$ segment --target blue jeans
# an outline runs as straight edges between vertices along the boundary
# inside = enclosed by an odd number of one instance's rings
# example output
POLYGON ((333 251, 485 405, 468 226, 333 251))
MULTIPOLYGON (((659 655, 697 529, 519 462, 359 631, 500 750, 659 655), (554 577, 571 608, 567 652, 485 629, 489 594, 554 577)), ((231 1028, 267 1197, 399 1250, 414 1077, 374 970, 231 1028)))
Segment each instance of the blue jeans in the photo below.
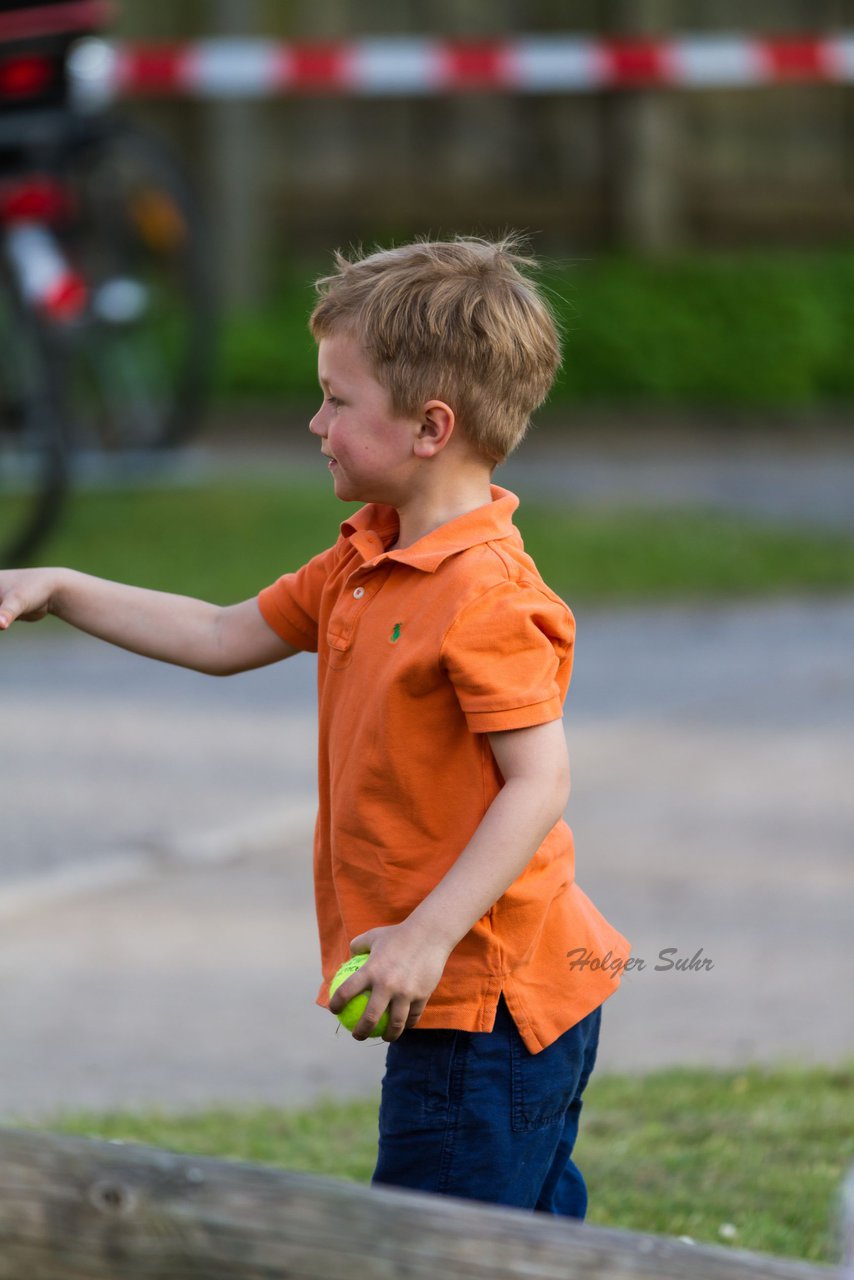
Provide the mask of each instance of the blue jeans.
POLYGON ((386 1184, 583 1219, 588 1205, 585 1181, 571 1158, 576 1139, 584 1089, 594 1066, 602 1012, 598 1008, 540 1052, 532 1055, 523 1042, 501 995, 492 1033, 411 1028, 388 1046, 379 1115, 379 1150, 371 1184, 386 1184))

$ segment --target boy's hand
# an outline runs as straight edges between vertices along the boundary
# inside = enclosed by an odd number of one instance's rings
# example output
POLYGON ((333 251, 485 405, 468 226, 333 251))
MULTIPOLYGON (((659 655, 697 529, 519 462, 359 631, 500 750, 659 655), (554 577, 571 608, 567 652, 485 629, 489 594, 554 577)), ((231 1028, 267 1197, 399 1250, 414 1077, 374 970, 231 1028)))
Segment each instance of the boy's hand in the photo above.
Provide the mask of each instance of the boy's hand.
POLYGON ((8 570, 0 571, 0 630, 7 630, 15 619, 32 623, 42 619, 50 612, 50 601, 56 586, 57 571, 53 569, 38 569, 8 570))
POLYGON ((368 988, 373 990, 364 1013, 352 1033, 356 1040, 366 1040, 387 1008, 390 1023, 382 1038, 389 1043, 396 1040, 404 1030, 414 1026, 422 1014, 428 1000, 441 978, 449 953, 445 943, 426 941, 422 932, 414 929, 405 921, 398 925, 376 927, 357 936, 350 943, 351 955, 370 953, 369 960, 337 989, 328 1007, 335 1013, 339 1012, 352 998, 368 988))
POLYGON ((51 613, 80 630, 135 653, 220 677, 262 666, 295 655, 299 650, 286 642, 265 622, 255 598, 225 607, 189 597, 114 582, 65 568, 0 570, 0 631, 7 630, 14 620, 37 621, 51 613))

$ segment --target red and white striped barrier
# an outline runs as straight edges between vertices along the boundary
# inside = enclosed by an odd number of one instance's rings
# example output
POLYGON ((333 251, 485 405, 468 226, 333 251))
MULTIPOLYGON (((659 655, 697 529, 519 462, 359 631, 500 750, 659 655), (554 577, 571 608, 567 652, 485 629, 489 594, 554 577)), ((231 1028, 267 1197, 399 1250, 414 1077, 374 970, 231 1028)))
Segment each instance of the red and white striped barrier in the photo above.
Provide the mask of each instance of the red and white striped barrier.
POLYGON ((797 82, 854 83, 854 31, 826 37, 773 38, 733 35, 678 36, 661 40, 626 39, 602 40, 572 36, 521 36, 479 42, 432 37, 375 37, 331 43, 283 43, 266 39, 211 39, 183 45, 109 45, 101 55, 102 71, 110 92, 122 95, 186 95, 202 97, 265 97, 306 94, 362 96, 418 96, 490 91, 535 94, 664 88, 739 88, 797 82))

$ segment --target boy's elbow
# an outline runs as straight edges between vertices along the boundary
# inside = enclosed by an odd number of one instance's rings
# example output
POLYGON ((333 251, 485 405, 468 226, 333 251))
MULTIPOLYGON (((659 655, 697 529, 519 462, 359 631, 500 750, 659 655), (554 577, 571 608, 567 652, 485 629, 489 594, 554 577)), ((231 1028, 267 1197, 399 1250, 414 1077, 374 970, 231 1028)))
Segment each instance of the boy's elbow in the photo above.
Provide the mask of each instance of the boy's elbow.
POLYGON ((243 673, 254 668, 258 663, 252 661, 250 657, 233 647, 219 645, 215 646, 204 669, 205 674, 221 678, 243 673))
POLYGON ((569 801, 571 790, 571 781, 570 770, 568 764, 556 772, 553 782, 553 792, 555 804, 559 814, 562 815, 569 801))
POLYGON ((179 664, 187 667, 203 675, 215 677, 223 677, 237 674, 240 668, 227 663, 218 654, 206 654, 182 661, 179 660, 179 664))
POLYGON ((241 663, 227 623, 227 610, 223 607, 217 607, 212 620, 210 643, 204 673, 216 677, 224 677, 234 675, 247 668, 241 663))
POLYGON ((520 797, 526 793, 530 798, 530 802, 539 808, 543 815, 552 825, 561 819, 569 801, 571 786, 569 768, 557 767, 553 770, 545 771, 504 781, 506 786, 510 785, 517 790, 520 797))
POLYGON ((571 777, 568 757, 563 758, 557 757, 540 776, 540 785, 549 798, 549 807, 556 815, 556 821, 562 816, 569 801, 571 786, 571 777))

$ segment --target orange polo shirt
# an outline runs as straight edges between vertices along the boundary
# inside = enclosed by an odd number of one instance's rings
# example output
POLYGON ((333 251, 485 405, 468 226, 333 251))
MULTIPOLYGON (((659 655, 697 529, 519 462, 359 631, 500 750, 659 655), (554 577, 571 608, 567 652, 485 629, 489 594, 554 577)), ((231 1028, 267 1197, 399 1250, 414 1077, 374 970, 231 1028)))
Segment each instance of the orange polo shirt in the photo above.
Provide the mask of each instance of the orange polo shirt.
MULTIPOLYGON (((314 845, 314 883, 323 977, 316 1003, 328 1007, 327 984, 350 953, 349 940, 371 927, 401 923, 439 882, 460 854, 503 784, 486 733, 532 726, 560 718, 571 672, 575 624, 568 607, 542 581, 511 519, 519 499, 494 485, 491 503, 448 522, 405 549, 387 551, 399 534, 395 509, 369 504, 343 522, 337 544, 259 593, 259 607, 266 622, 289 644, 318 654, 319 730, 319 806, 314 845)), ((566 953, 581 946, 600 961, 626 960, 631 949, 574 882, 573 835, 563 819, 556 824, 518 878, 451 952, 441 979, 419 1020, 419 1027, 491 1031, 501 991, 526 1045, 536 1054, 614 993, 620 979, 612 968, 573 967, 566 953)))

